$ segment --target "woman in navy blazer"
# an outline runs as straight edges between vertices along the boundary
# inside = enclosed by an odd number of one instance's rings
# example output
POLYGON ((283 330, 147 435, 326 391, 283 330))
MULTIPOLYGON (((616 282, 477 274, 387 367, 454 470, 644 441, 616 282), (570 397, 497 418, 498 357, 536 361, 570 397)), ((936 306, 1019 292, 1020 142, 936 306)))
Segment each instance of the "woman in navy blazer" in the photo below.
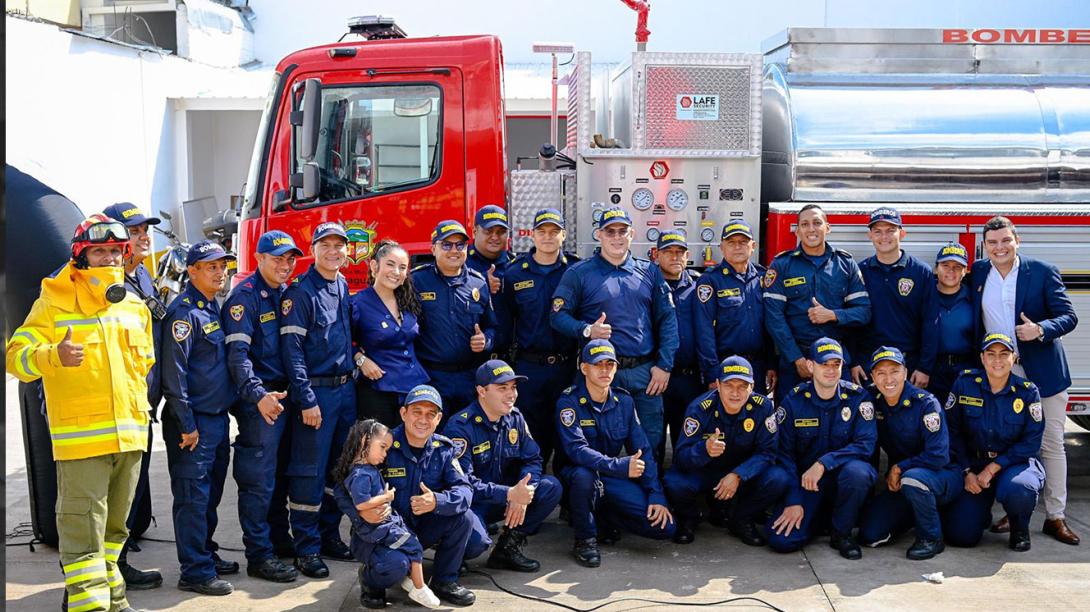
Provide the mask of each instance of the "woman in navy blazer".
MULTIPOLYGON (((1031 380, 1039 388, 1045 417, 1045 431, 1040 452, 1047 474, 1044 492, 1046 519, 1043 531, 1064 543, 1078 545, 1079 537, 1067 526, 1064 515, 1067 493, 1067 468, 1063 440, 1070 373, 1061 338, 1075 329, 1078 319, 1058 269, 1051 264, 1017 253, 1021 241, 1012 222, 1001 215, 988 221, 983 228, 984 250, 988 258, 973 263, 970 280, 974 302, 976 337, 981 340, 988 333, 1005 331, 996 327, 995 313, 1002 312, 1009 327, 1012 314, 1019 363, 1015 365, 1015 373, 1031 380), (1016 273, 1013 313, 1002 302, 1002 285, 1012 272, 1016 273), (990 295, 990 311, 985 295, 990 295)), ((1005 529, 1005 518, 996 527, 997 532, 1005 529)))

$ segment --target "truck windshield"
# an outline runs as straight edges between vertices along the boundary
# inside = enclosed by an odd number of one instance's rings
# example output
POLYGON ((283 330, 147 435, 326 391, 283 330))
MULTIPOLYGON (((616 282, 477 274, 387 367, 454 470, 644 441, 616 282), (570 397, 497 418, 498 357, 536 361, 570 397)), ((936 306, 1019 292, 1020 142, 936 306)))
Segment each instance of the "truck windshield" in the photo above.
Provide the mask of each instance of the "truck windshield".
MULTIPOLYGON (((438 174, 439 131, 441 123, 441 91, 436 85, 382 85, 378 86, 334 86, 322 88, 322 108, 321 127, 314 162, 318 165, 321 182, 318 200, 320 204, 399 189, 432 181, 438 174)), ((304 163, 298 151, 300 139, 296 138, 296 168, 304 163)))
POLYGON ((244 195, 242 212, 243 218, 252 218, 260 215, 260 204, 258 200, 258 190, 262 182, 263 162, 273 114, 277 99, 278 86, 282 75, 279 73, 275 73, 270 84, 270 88, 259 124, 244 191, 244 195))

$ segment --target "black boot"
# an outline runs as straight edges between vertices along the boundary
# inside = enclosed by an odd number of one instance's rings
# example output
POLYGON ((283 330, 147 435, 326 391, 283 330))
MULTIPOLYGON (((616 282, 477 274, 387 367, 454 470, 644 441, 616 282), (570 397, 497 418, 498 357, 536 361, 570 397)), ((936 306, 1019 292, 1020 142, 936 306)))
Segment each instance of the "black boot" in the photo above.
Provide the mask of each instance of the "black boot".
POLYGON ((678 519, 677 525, 673 539, 673 542, 679 544, 689 544, 693 542, 695 538, 695 533, 696 521, 691 519, 678 519))
POLYGON ((312 578, 327 578, 329 575, 329 569, 318 554, 312 555, 304 555, 296 558, 294 565, 298 570, 306 576, 312 578))
POLYGON ((296 580, 298 573, 296 569, 284 563, 278 558, 269 558, 257 563, 252 563, 247 566, 247 575, 253 577, 277 583, 286 583, 296 580))
POLYGON ((121 574, 126 584, 126 589, 135 591, 155 589, 161 586, 163 578, 160 572, 152 570, 144 571, 135 568, 128 564, 126 559, 119 559, 117 563, 121 574))
POLYGON ((354 557, 349 548, 345 543, 338 539, 322 541, 320 550, 321 556, 325 558, 343 561, 353 561, 354 557))
POLYGON ((361 584, 361 591, 360 602, 363 607, 370 609, 384 609, 387 605, 386 594, 386 590, 382 588, 373 588, 361 584))
POLYGON ((537 572, 540 568, 540 563, 525 556, 521 550, 528 537, 523 533, 505 528, 487 561, 486 566, 493 569, 507 569, 522 572, 537 572))
POLYGON ((862 554, 860 547, 850 535, 844 536, 833 534, 830 537, 830 546, 838 551, 843 558, 850 560, 861 560, 862 554))
POLYGON ((475 594, 470 590, 461 585, 456 582, 444 583, 435 583, 434 580, 430 587, 434 594, 441 600, 456 606, 471 606, 475 601, 475 594))
POLYGON ((1022 529, 1016 530, 1012 527, 1009 537, 1009 548, 1018 552, 1024 552, 1029 551, 1031 547, 1030 534, 1028 529, 1022 529))
POLYGON ((749 546, 760 547, 766 545, 766 540, 755 525, 749 520, 740 521, 736 520, 732 520, 727 522, 727 527, 729 532, 745 544, 749 546))
POLYGON ((913 544, 906 552, 906 557, 911 560, 923 560, 930 559, 944 551, 945 547, 942 540, 930 540, 917 537, 913 544))
POLYGON ((594 537, 583 540, 576 539, 573 548, 573 554, 578 564, 590 568, 595 568, 599 567, 601 563, 601 559, 597 541, 594 537))
POLYGON ((219 576, 237 574, 240 570, 240 566, 238 562, 225 560, 220 558, 217 553, 213 552, 212 555, 217 575, 219 576))

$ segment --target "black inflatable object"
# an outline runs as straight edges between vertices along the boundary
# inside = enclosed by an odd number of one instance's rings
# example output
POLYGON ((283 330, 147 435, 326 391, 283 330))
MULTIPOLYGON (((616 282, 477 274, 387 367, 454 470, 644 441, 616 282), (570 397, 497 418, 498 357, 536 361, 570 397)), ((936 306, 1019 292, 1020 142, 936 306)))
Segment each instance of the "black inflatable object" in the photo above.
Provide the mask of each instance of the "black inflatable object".
MULTIPOLYGON (((7 164, 5 168, 5 192, 7 231, 5 324, 8 335, 22 324, 39 294, 41 280, 60 268, 70 257, 71 236, 75 228, 84 218, 80 210, 72 201, 30 176, 7 164)), ((58 539, 55 520, 56 474, 47 422, 44 413, 44 402, 41 381, 19 384, 19 394, 33 531, 35 539, 56 547, 58 539)))

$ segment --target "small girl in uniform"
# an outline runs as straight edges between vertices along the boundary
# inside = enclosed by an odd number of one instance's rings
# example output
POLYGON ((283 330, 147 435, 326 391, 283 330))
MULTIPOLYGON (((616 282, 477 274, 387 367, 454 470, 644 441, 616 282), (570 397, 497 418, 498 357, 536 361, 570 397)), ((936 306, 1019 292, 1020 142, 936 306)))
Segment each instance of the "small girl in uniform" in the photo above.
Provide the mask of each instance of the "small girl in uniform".
POLYGON ((384 599, 384 591, 364 582, 365 573, 377 577, 409 562, 409 575, 401 581, 401 586, 412 600, 427 608, 438 608, 441 602, 424 582, 422 565, 423 549, 417 537, 409 530, 401 517, 391 509, 390 515, 380 524, 372 524, 362 520, 361 513, 393 502, 395 490, 383 481, 380 468, 392 443, 392 437, 388 428, 377 420, 370 419, 354 423, 349 433, 334 475, 337 486, 335 492, 339 507, 353 523, 351 546, 354 556, 364 565, 360 570, 362 600, 368 596, 368 589, 380 591, 384 599))

